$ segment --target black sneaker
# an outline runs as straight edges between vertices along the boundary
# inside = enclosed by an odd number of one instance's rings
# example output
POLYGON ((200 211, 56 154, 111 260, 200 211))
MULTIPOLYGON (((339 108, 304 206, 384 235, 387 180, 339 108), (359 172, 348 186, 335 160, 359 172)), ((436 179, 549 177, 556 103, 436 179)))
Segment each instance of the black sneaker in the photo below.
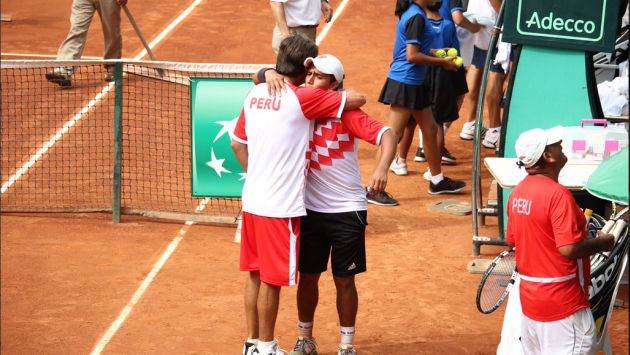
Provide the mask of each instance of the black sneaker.
POLYGON ((426 158, 422 147, 418 147, 416 154, 414 158, 414 161, 418 162, 422 162, 426 161, 426 158))
POLYGON ((466 186, 465 182, 457 180, 453 180, 445 176, 444 176, 443 180, 438 183, 439 184, 434 184, 430 181, 428 192, 431 194, 445 194, 456 193, 462 190, 466 186))
POLYGON ((452 165, 456 164, 456 157, 455 157, 444 147, 442 151, 442 157, 441 159, 444 164, 448 165, 452 165))
POLYGON ((115 74, 112 72, 108 72, 104 77, 104 81, 108 82, 112 82, 115 81, 115 74))
POLYGON ((366 191, 367 201, 370 203, 383 206, 394 206, 398 205, 398 201, 395 199, 388 193, 384 191, 379 192, 375 194, 371 194, 367 193, 367 188, 366 191))
POLYGON ((71 76, 68 74, 57 71, 52 71, 45 74, 46 79, 50 82, 60 85, 62 87, 71 87, 71 76))
POLYGON ((246 341, 243 347, 242 355, 250 355, 259 354, 255 343, 248 342, 246 341))

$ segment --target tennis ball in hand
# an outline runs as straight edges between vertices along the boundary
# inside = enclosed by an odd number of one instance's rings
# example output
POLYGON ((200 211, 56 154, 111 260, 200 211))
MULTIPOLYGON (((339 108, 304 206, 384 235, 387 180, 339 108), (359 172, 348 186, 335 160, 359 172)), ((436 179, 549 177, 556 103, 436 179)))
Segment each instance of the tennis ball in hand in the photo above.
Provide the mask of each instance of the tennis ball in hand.
POLYGON ((463 66, 463 59, 461 57, 457 57, 453 60, 457 67, 459 68, 463 66))
POLYGON ((447 52, 442 49, 440 49, 435 52, 435 56, 439 58, 443 58, 447 56, 447 52))
POLYGON ((458 56, 458 51, 454 48, 450 48, 446 53, 448 57, 454 57, 458 56))

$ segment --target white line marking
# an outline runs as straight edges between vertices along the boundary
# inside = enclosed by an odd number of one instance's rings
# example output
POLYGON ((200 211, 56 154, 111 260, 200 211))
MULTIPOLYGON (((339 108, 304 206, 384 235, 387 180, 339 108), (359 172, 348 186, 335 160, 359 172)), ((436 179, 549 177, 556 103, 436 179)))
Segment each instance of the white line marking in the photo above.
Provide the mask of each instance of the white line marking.
POLYGON ((334 10, 333 16, 330 22, 326 24, 321 33, 317 36, 316 40, 316 44, 319 45, 325 38, 332 27, 332 26, 337 19, 341 14, 349 2, 349 0, 343 0, 337 9, 334 10))
MULTIPOLYGON (((193 11, 195 7, 202 3, 202 0, 196 0, 185 10, 172 22, 152 41, 149 43, 149 47, 152 49, 159 43, 163 40, 165 36, 169 33, 181 22, 193 11)), ((135 59, 140 59, 146 55, 147 53, 146 49, 143 49, 140 53, 135 59)))
POLYGON ((109 83, 105 88, 84 106, 79 113, 75 114, 70 120, 66 122, 62 128, 58 131, 33 155, 30 158, 22 167, 3 184, 0 190, 0 194, 4 193, 20 178, 26 173, 28 169, 32 166, 57 142, 62 139, 63 135, 69 131, 90 109, 96 105, 98 101, 102 99, 104 95, 110 91, 114 84, 115 83, 109 83))
MULTIPOLYGON (((167 247, 163 254, 153 266, 150 272, 140 285, 114 322, 110 326, 91 352, 91 355, 99 355, 104 349, 112 338, 117 332, 150 285, 170 257, 183 239, 189 229, 194 223, 193 221, 187 221, 167 247)), ((199 214, 207 205, 209 198, 204 198, 194 211, 199 214)))
MULTIPOLYGON (((163 254, 153 267, 151 271, 143 281, 128 303, 123 309, 116 320, 110 326, 106 332, 92 350, 91 355, 100 355, 101 353, 122 325, 155 277, 178 246, 190 227, 195 223, 189 219, 179 231, 177 235, 171 242, 163 254)), ((196 0, 148 45, 151 49, 156 45, 179 23, 190 14, 193 9, 203 1, 201 0, 196 0)), ((196 208, 194 212, 199 213, 204 210, 210 198, 204 198, 196 208)), ((144 48, 134 59, 139 59, 148 53, 144 48)))
MULTIPOLYGON (((64 134, 68 132, 83 116, 87 112, 114 87, 114 83, 110 83, 103 87, 101 92, 96 95, 93 99, 68 121, 64 124, 62 128, 38 149, 36 153, 30 157, 28 161, 21 167, 4 183, 0 189, 0 194, 4 193, 34 165, 52 146, 62 138, 64 134)), ((192 4, 159 34, 149 45, 152 48, 161 42, 172 29, 191 13, 194 8, 202 2, 202 0, 195 0, 192 4)), ((133 59, 138 60, 147 54, 146 48, 139 52, 133 59)))

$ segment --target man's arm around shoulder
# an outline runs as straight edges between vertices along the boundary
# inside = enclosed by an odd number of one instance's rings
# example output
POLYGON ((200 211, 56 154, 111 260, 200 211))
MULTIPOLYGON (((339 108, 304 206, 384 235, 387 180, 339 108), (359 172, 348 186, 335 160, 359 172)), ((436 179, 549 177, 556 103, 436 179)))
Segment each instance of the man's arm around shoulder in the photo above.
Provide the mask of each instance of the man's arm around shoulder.
POLYGON ((356 109, 361 107, 365 105, 366 101, 365 97, 360 93, 354 90, 350 89, 346 91, 346 102, 344 106, 344 111, 347 111, 356 109))

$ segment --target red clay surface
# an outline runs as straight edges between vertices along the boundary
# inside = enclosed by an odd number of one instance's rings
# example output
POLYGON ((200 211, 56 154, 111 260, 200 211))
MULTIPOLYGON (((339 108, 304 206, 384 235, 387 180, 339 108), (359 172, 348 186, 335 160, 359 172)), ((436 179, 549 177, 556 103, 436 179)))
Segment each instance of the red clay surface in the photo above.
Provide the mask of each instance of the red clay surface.
MULTIPOLYGON (((3 214, 1 224, 1 350, 3 354, 84 354, 90 352, 118 315, 184 223, 168 223, 125 216, 117 226, 108 214, 26 215, 3 214)), ((480 277, 467 272, 466 265, 471 259, 471 216, 462 217, 430 212, 427 206, 446 198, 426 194, 427 185, 421 176, 426 168, 424 164, 410 163, 410 175, 405 177, 390 176, 389 191, 402 202, 398 208, 370 207, 367 240, 368 272, 358 277, 360 299, 356 343, 361 354, 493 354, 498 344, 504 307, 490 315, 480 315, 473 300, 480 277)), ((235 228, 194 225, 104 350, 106 354, 233 354, 239 352, 246 333, 242 302, 243 274, 238 271, 238 245, 232 241, 235 228)), ((192 62, 270 63, 275 60, 270 47, 272 20, 267 1, 205 1, 154 50, 159 59, 192 62)), ((388 108, 376 102, 390 62, 394 28, 393 3, 371 0, 353 0, 321 44, 321 53, 334 53, 343 61, 347 74, 346 86, 362 91, 369 100, 365 110, 386 123, 388 108)), ((2 2, 2 13, 13 16, 13 22, 2 22, 2 53, 54 54, 67 32, 71 0, 45 1, 2 2)), ((315 334, 320 345, 320 354, 334 354, 339 339, 332 280, 328 274, 321 279, 320 302, 315 321, 315 334)), ((129 5, 146 37, 151 40, 193 1, 158 2, 131 0, 129 5)), ((296 332, 295 288, 283 290, 276 335, 284 349, 292 346, 296 332)), ((450 176, 470 181, 471 143, 456 138, 462 122, 458 120, 448 134, 447 144, 460 163, 444 170, 450 176)), ((628 309, 614 309, 610 329, 614 353, 628 354, 628 309)), ((123 19, 124 57, 134 57, 142 48, 128 22, 123 19)), ((84 55, 97 57, 103 52, 99 20, 95 18, 84 55)), ((364 178, 370 174, 374 161, 374 147, 362 144, 360 154, 364 178)), ((481 229, 481 235, 497 236, 496 218, 488 218, 488 226, 481 229)), ((503 248, 486 246, 481 248, 482 258, 495 255, 503 248)), ((462 195, 447 198, 469 201, 470 186, 462 195)), ((628 302, 626 285, 618 296, 628 302)), ((484 190, 491 180, 485 171, 484 190)))

